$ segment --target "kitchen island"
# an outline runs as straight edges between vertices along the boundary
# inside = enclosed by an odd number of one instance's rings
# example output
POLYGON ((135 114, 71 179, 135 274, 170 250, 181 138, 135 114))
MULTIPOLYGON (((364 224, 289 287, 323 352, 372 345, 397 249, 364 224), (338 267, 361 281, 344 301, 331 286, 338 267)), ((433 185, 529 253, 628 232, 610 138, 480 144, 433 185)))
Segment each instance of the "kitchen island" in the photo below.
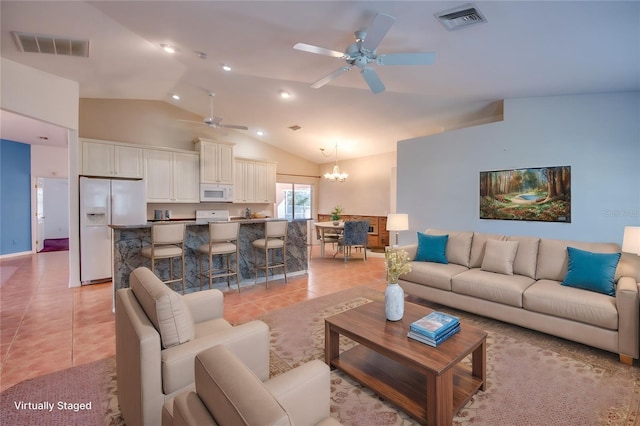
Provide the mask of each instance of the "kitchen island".
MULTIPOLYGON (((142 266, 150 267, 150 261, 141 255, 142 248, 151 245, 151 222, 144 225, 112 225, 113 233, 113 257, 114 261, 113 278, 114 292, 121 288, 129 288, 129 274, 136 268, 142 266)), ((253 285, 255 281, 254 255, 252 241, 264 237, 265 222, 285 219, 256 219, 234 220, 240 222, 239 249, 239 279, 241 287, 253 285)), ((208 232, 208 223, 185 220, 186 226, 185 257, 185 293, 200 291, 199 263, 198 248, 209 241, 208 232)), ((308 273, 307 224, 308 220, 294 220, 289 222, 287 237, 287 277, 308 273)), ((156 269, 161 277, 168 277, 169 264, 167 260, 156 261, 156 269)), ((224 291, 228 288, 226 278, 214 279, 213 286, 224 291)), ((221 256, 213 256, 214 268, 222 267, 221 256)), ((258 283, 265 282, 264 272, 259 270, 258 283)), ((174 261, 174 273, 180 273, 179 261, 174 261)), ((282 278, 282 272, 269 277, 270 281, 282 278)), ((203 289, 208 289, 208 278, 203 278, 203 289)), ((234 276, 231 280, 232 289, 237 290, 234 276)), ((181 283, 176 283, 174 288, 178 290, 181 283)), ((205 258, 204 263, 206 269, 207 262, 205 258)), ((172 219, 172 223, 179 222, 172 219)))

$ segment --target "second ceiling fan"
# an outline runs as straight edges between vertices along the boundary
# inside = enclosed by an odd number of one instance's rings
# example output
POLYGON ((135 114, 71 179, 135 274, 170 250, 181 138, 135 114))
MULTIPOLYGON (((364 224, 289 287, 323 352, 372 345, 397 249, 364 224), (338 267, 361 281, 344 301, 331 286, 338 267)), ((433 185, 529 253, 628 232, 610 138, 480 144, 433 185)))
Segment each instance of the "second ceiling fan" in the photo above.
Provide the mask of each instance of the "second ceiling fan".
POLYGON ((372 63, 385 66, 392 65, 431 65, 435 59, 435 53, 428 52, 377 54, 376 49, 395 21, 394 17, 384 14, 377 14, 368 29, 355 32, 356 42, 348 46, 344 53, 325 48, 298 42, 293 49, 344 59, 348 63, 312 84, 311 88, 320 88, 341 75, 355 67, 359 69, 364 79, 373 93, 379 93, 385 90, 385 87, 375 70, 367 65, 372 63))
POLYGON ((213 115, 213 98, 216 94, 210 91, 208 94, 210 98, 210 113, 209 117, 204 118, 203 122, 197 122, 189 120, 177 120, 182 122, 195 123, 205 125, 212 128, 223 128, 243 130, 248 130, 248 127, 243 125, 222 124, 222 118, 213 115))

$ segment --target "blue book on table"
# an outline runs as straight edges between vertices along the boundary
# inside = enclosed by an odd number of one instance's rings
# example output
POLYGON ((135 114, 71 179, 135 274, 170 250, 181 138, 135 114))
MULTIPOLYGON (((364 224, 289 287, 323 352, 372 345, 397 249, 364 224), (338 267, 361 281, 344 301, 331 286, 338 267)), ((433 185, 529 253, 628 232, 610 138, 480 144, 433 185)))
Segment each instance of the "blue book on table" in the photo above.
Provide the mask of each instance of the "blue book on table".
POLYGON ((447 332, 435 340, 427 337, 421 334, 410 331, 408 333, 408 337, 434 347, 437 346, 455 334, 460 330, 460 325, 459 323, 447 332))
POLYGON ((457 317, 440 312, 435 311, 415 321, 410 326, 410 330, 423 335, 431 339, 436 340, 441 336, 445 334, 460 323, 457 317))

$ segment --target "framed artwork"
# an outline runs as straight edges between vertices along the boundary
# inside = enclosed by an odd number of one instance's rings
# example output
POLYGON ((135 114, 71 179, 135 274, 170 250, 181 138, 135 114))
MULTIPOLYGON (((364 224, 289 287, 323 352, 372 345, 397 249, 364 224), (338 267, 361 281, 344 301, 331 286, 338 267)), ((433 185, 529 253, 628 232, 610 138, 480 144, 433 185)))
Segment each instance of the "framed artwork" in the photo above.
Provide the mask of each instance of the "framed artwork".
POLYGON ((558 222, 571 223, 571 166, 558 166, 553 167, 529 168, 480 172, 480 219, 488 219, 558 222))

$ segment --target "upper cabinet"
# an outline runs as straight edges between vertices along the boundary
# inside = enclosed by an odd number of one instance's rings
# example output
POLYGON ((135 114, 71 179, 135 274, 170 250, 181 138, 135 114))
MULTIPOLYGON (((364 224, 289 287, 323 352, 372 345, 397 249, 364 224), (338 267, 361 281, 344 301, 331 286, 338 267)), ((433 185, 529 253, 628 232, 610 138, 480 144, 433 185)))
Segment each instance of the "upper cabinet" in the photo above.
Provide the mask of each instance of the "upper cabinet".
POLYGON ((275 203, 276 172, 276 163, 266 162, 248 159, 236 158, 235 163, 234 198, 234 202, 241 203, 275 203))
POLYGON ((234 179, 233 144, 230 144, 199 138, 194 141, 196 145, 196 151, 200 151, 200 183, 227 184, 234 184, 234 179))
POLYGON ((195 152, 152 149, 144 149, 145 166, 145 178, 147 193, 147 202, 154 203, 199 203, 199 155, 195 152))
POLYGON ((135 178, 142 179, 144 176, 144 169, 143 152, 142 148, 125 144, 85 139, 81 139, 82 147, 82 174, 89 176, 111 177, 124 178, 135 178))

